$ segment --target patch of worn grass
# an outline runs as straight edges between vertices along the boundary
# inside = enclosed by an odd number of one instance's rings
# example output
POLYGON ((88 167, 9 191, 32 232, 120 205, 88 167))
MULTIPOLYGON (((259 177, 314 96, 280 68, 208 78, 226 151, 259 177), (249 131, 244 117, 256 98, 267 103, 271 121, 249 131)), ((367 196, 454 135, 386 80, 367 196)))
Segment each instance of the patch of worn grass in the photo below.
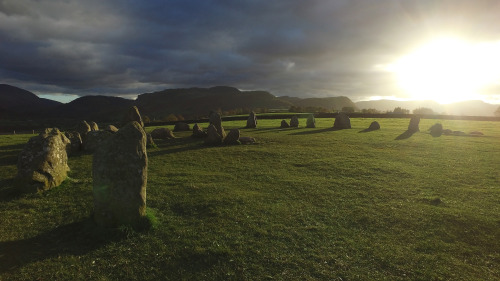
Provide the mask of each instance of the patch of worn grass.
MULTIPOLYGON (((381 130, 360 134, 374 119, 351 119, 353 130, 332 131, 333 119, 316 119, 317 129, 305 129, 306 118, 300 118, 300 128, 279 129, 280 120, 259 120, 257 129, 241 129, 241 135, 256 137, 255 145, 209 147, 190 137, 190 132, 175 133, 178 139, 157 141, 157 147, 148 150, 149 162, 147 197, 150 231, 136 232, 130 229, 107 230, 96 227, 91 221, 92 203, 91 155, 81 154, 71 157, 69 178, 60 186, 45 193, 2 197, 0 201, 0 279, 13 280, 69 280, 159 280, 428 280, 496 280, 500 278, 500 173, 498 169, 500 130, 496 122, 435 120, 423 119, 420 125, 421 131, 404 140, 395 140, 408 126, 408 119, 380 119, 381 130), (443 136, 434 139, 425 130, 439 121, 446 128, 467 132, 482 131, 483 137, 443 136)), ((16 157, 29 135, 0 136, 0 192, 7 190, 16 172, 16 157)), ((244 128, 246 121, 223 122, 225 129, 244 128)))

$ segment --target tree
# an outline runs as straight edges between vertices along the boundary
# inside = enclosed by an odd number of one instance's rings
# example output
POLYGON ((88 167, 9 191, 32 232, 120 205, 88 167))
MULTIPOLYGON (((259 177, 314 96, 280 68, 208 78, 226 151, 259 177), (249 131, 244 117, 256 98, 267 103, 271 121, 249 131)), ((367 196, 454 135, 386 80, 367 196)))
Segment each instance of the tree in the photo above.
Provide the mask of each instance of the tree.
POLYGON ((354 107, 346 106, 344 107, 343 107, 341 111, 347 113, 351 113, 355 112, 355 108, 354 107))
POLYGON ((429 115, 434 114, 436 113, 432 110, 432 109, 424 107, 420 107, 418 108, 413 110, 413 114, 429 115))
POLYGON ((169 115, 163 118, 163 120, 169 122, 178 121, 178 119, 175 114, 169 114, 169 115))
POLYGON ((403 108, 399 107, 396 107, 393 112, 393 113, 400 114, 409 114, 410 112, 410 110, 408 109, 403 108))
POLYGON ((380 113, 380 111, 376 109, 372 108, 367 108, 369 109, 362 109, 362 111, 361 112, 365 114, 376 114, 380 113))
POLYGON ((494 116, 500 117, 500 105, 494 113, 494 116))

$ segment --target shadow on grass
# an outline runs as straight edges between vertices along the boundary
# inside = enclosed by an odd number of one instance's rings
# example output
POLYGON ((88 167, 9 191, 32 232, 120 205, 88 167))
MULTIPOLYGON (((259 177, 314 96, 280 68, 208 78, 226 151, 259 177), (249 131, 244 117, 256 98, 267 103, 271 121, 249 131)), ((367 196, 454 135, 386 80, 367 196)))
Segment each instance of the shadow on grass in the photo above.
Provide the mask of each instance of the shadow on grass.
POLYGON ((107 229, 98 227, 93 221, 90 217, 81 221, 58 227, 50 231, 31 238, 21 240, 0 242, 0 274, 23 266, 27 264, 63 255, 82 255, 104 246, 109 243, 119 241, 127 237, 125 234, 117 229, 107 229))
POLYGON ((15 178, 12 178, 8 179, 4 179, 0 180, 0 202, 6 202, 14 200, 19 198, 22 194, 19 190, 15 188, 14 184, 15 178))
POLYGON ((381 129, 372 129, 368 128, 363 130, 362 130, 357 133, 365 133, 379 130, 381 129))
POLYGON ((394 139, 397 140, 401 140, 410 138, 416 131, 412 131, 408 130, 406 131, 394 139))
POLYGON ((336 128, 330 127, 332 128, 327 128, 314 130, 310 130, 293 133, 292 133, 288 135, 305 135, 321 133, 325 132, 336 131, 343 130, 341 129, 336 128))

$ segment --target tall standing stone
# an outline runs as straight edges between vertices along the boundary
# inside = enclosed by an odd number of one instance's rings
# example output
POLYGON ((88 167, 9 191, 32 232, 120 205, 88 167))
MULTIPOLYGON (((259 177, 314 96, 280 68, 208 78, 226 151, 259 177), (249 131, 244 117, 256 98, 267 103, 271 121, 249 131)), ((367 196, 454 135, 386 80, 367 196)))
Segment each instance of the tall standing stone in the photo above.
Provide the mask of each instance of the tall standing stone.
POLYGON ((237 129, 231 129, 224 140, 224 144, 231 145, 236 144, 240 144, 239 140, 240 136, 240 131, 237 129))
POLYGON ((69 139, 65 136, 56 128, 51 128, 46 130, 37 136, 30 138, 23 150, 19 155, 17 164, 18 172, 16 181, 20 189, 25 192, 40 192, 60 185, 67 178, 67 173, 70 169, 67 163, 67 150, 71 143, 69 139))
POLYGON ((315 125, 315 119, 313 114, 311 114, 310 116, 309 114, 306 124, 306 128, 313 128, 317 127, 315 125))
POLYGON ((247 120, 247 123, 246 128, 256 128, 257 124, 257 119, 256 115, 254 111, 251 111, 247 120))
POLYGON ((412 117, 411 117, 409 124, 408 129, 409 132, 414 133, 419 131, 419 127, 420 117, 416 116, 412 117))
POLYGON ((91 126, 84 120, 77 124, 77 125, 75 130, 79 133, 82 140, 83 141, 84 141, 87 133, 91 131, 91 126))
POLYGON ((140 124, 134 121, 125 126, 106 140, 104 144, 95 151, 93 159, 93 184, 94 206, 94 220, 99 225, 112 227, 120 225, 124 225, 139 226, 146 213, 146 195, 147 177, 148 159, 146 151, 146 134, 140 124))
POLYGON ((210 124, 214 126, 217 132, 222 138, 223 140, 226 136, 226 134, 223 127, 222 126, 222 122, 221 117, 217 112, 213 111, 211 111, 209 115, 209 120, 210 124))
POLYGON ((92 131, 98 131, 99 129, 98 124, 96 122, 92 121, 89 123, 91 130, 92 131))
POLYGON ((127 123, 134 121, 138 122, 141 126, 142 127, 144 127, 144 123, 137 107, 136 106, 132 106, 128 111, 124 117, 123 122, 122 122, 124 127, 127 123))
POLYGON ((293 116, 290 121, 290 127, 298 127, 299 125, 299 121, 297 116, 293 116))
POLYGON ((339 130, 342 129, 350 129, 351 127, 350 119, 345 113, 341 112, 336 116, 334 123, 334 128, 339 130))

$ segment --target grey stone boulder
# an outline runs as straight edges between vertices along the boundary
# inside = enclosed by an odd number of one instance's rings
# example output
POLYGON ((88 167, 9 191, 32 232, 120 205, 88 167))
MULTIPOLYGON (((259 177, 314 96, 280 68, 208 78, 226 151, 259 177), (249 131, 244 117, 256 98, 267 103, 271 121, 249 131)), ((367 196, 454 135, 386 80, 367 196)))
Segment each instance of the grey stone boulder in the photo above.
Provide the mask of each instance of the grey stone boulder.
POLYGON ((256 115, 254 111, 251 111, 247 120, 246 128, 256 128, 257 124, 257 119, 256 115))
POLYGON ((92 131, 88 133, 87 134, 85 141, 83 143, 83 147, 85 152, 92 153, 100 146, 104 143, 103 142, 113 135, 111 132, 103 130, 99 130, 97 131, 92 131))
POLYGON ((166 128, 158 128, 151 131, 151 135, 153 139, 171 139, 175 138, 174 134, 173 133, 170 129, 166 128))
POLYGON ((376 121, 374 121, 369 125, 368 130, 372 131, 377 130, 379 130, 381 128, 379 123, 376 121))
POLYGON ((104 130, 108 131, 112 133, 116 133, 118 130, 118 128, 116 126, 112 125, 109 125, 105 126, 104 130))
POLYGON ((282 120, 281 123, 280 128, 289 128, 290 126, 286 120, 282 120))
POLYGON ((56 128, 51 128, 46 130, 37 136, 32 137, 25 146, 23 150, 18 157, 17 167, 18 171, 16 180, 16 184, 22 192, 41 192, 60 185, 67 178, 67 173, 70 169, 67 163, 67 150, 71 143, 69 139, 56 128))
POLYGON ((190 124, 188 124, 184 122, 177 122, 174 127, 174 132, 185 131, 190 131, 191 129, 189 125, 190 124))
POLYGON ((240 131, 237 129, 231 129, 224 140, 223 139, 223 143, 227 145, 231 145, 240 144, 239 140, 240 136, 240 131))
POLYGON ((137 122, 133 121, 119 130, 117 133, 111 135, 94 153, 92 166, 93 184, 94 210, 94 221, 99 225, 107 227, 115 227, 121 225, 129 225, 133 227, 139 227, 144 220, 146 213, 146 194, 147 182, 148 160, 146 149, 146 134, 141 125, 137 122))
POLYGON ((193 127, 192 132, 192 137, 195 138, 203 138, 207 136, 207 133, 197 124, 196 123, 193 127))
POLYGON ((207 132, 207 136, 204 140, 204 143, 211 146, 220 145, 223 143, 223 138, 218 132, 216 127, 212 124, 211 123, 208 127, 207 132))
POLYGON ((440 137, 443 133, 443 128, 442 124, 438 123, 437 123, 432 126, 431 126, 429 130, 431 135, 431 136, 436 137, 440 137))
POLYGON ((239 140, 241 144, 254 144, 256 142, 255 138, 251 137, 244 137, 240 136, 239 140))
POLYGON ((341 112, 339 113, 338 113, 335 119, 333 128, 338 130, 345 129, 351 129, 351 125, 350 118, 345 113, 341 112))
POLYGON ((299 125, 299 121, 297 116, 293 116, 290 121, 290 127, 298 127, 299 125))
POLYGON ((306 128, 316 128, 314 115, 312 114, 308 116, 306 123, 306 128))

